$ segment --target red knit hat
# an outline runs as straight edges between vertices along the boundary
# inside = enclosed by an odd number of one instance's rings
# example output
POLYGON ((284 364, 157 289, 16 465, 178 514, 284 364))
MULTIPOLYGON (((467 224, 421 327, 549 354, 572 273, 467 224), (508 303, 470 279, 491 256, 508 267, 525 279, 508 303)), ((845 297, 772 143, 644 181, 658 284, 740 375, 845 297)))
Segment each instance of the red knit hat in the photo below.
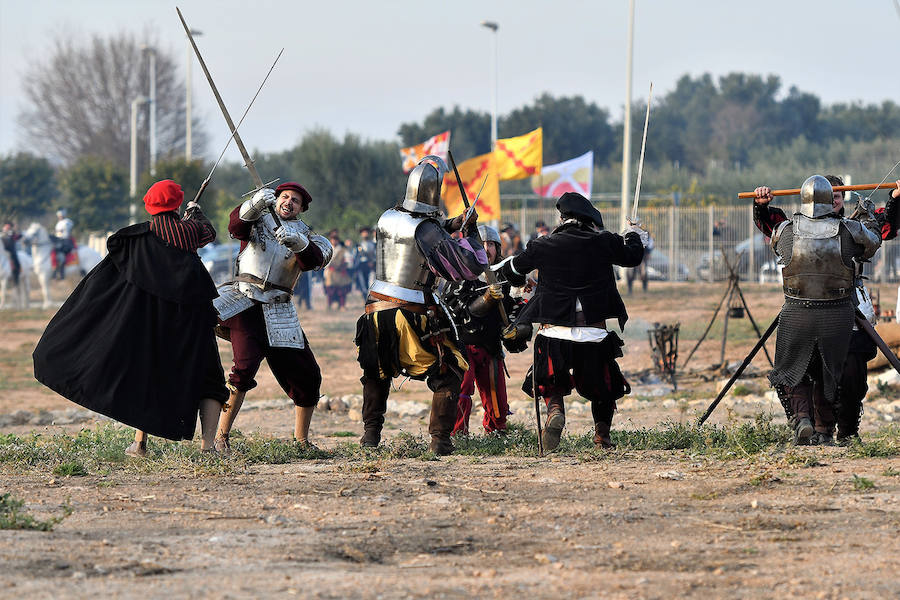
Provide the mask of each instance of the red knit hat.
POLYGON ((282 191, 289 190, 295 191, 301 195, 303 206, 308 207, 312 200, 310 193, 302 186, 298 183, 294 182, 285 182, 277 187, 275 191, 276 197, 280 195, 282 191))
POLYGON ((144 202, 146 211, 152 215, 163 212, 176 210, 182 203, 184 198, 184 194, 180 185, 171 180, 162 180, 152 185, 144 196, 144 202))

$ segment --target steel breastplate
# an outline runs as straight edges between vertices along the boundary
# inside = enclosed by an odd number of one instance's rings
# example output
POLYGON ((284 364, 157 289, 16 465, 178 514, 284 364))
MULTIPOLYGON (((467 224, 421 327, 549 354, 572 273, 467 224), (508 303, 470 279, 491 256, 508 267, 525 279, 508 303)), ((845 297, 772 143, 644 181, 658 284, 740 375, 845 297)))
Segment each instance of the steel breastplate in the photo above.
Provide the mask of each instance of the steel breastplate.
MULTIPOLYGON (((249 242, 238 256, 236 266, 236 278, 240 291, 249 297, 264 303, 273 302, 283 302, 289 300, 293 289, 302 272, 302 268, 292 251, 277 241, 274 235, 275 224, 271 214, 266 213, 252 225, 249 242)), ((301 220, 282 220, 281 225, 290 233, 310 234, 310 228, 301 220)))
POLYGON ((376 263, 376 278, 370 290, 395 297, 406 301, 424 303, 424 292, 430 289, 431 273, 427 265, 427 260, 418 247, 415 237, 416 230, 421 223, 429 220, 439 223, 435 218, 393 209, 389 209, 383 213, 377 224, 376 263))
POLYGON ((812 300, 834 300, 848 297, 853 291, 854 270, 843 263, 840 233, 841 219, 812 219, 801 214, 794 214, 792 221, 793 242, 790 260, 783 270, 783 288, 786 296, 799 299, 812 300))

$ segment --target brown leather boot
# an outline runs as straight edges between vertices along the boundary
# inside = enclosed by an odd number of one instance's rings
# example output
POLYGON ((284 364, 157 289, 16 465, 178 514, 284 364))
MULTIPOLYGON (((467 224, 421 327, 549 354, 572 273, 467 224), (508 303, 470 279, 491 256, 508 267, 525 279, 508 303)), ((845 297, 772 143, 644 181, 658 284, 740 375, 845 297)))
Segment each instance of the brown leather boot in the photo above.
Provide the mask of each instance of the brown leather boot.
POLYGON ((564 410, 563 396, 552 396, 547 399, 548 414, 542 435, 542 443, 545 451, 552 451, 557 448, 560 442, 561 434, 566 422, 564 410))
POLYGON ((440 389, 433 394, 429 426, 429 433, 432 437, 430 445, 431 451, 438 455, 448 455, 452 453, 454 448, 450 438, 456 420, 457 395, 450 390, 440 389))
POLYGON ((243 402, 246 392, 237 390, 232 388, 229 399, 222 407, 222 413, 220 417, 214 443, 215 450, 219 453, 224 454, 230 453, 230 447, 229 434, 238 413, 243 402))
POLYGON ((371 379, 363 376, 363 399, 362 412, 364 427, 364 433, 360 440, 360 447, 376 448, 380 443, 387 401, 390 389, 390 380, 371 379))
POLYGON ((603 449, 611 449, 615 448, 615 444, 611 441, 610 430, 611 424, 598 421, 595 425, 595 432, 593 440, 596 447, 603 449))

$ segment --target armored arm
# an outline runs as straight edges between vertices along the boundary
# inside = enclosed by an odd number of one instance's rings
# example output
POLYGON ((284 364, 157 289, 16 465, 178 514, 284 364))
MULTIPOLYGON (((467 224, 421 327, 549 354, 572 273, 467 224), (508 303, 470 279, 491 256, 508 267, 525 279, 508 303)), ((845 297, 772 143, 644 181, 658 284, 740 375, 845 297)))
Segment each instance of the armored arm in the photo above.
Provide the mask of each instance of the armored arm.
POLYGON ((501 283, 496 283, 488 286, 484 293, 478 296, 468 304, 468 310, 473 316, 480 317, 487 315, 497 304, 504 297, 504 292, 501 283))
POLYGON ((872 257, 881 245, 882 237, 881 239, 880 231, 874 218, 871 218, 864 221, 859 221, 844 219, 843 223, 847 228, 854 242, 862 247, 862 252, 859 258, 865 260, 872 257))
POLYGON ((249 199, 242 204, 239 213, 241 220, 248 222, 252 222, 259 219, 267 208, 275 203, 275 195, 274 191, 268 188, 263 188, 258 191, 249 199))

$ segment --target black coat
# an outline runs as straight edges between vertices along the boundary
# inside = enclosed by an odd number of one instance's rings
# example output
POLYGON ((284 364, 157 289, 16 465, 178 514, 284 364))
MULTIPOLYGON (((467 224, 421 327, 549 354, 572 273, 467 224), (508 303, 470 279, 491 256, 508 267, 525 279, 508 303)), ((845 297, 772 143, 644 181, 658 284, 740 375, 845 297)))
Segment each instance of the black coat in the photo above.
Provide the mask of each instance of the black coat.
POLYGON ((81 282, 47 326, 33 354, 35 379, 76 403, 153 435, 175 440, 193 438, 200 398, 210 398, 225 401, 228 395, 214 335, 216 316, 212 303, 217 290, 197 254, 170 246, 150 232, 147 222, 122 229, 108 240, 109 254, 81 282))
POLYGON ((617 318, 621 329, 627 320, 627 312, 617 289, 613 265, 632 267, 639 265, 643 257, 644 249, 637 233, 629 233, 624 237, 606 230, 598 231, 574 223, 562 226, 549 235, 531 240, 524 251, 511 261, 513 269, 522 275, 535 269, 539 269, 539 282, 535 294, 519 315, 518 321, 568 326, 576 326, 576 300, 580 299, 586 325, 592 325, 610 318, 617 318))

